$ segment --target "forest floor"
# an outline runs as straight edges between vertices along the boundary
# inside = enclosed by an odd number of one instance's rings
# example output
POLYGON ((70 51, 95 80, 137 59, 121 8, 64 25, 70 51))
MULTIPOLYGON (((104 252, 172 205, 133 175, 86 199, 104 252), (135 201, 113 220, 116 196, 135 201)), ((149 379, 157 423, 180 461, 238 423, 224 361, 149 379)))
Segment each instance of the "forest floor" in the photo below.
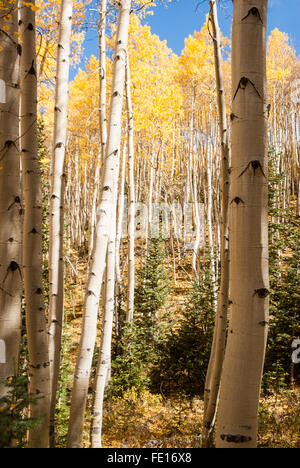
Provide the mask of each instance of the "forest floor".
MULTIPOLYGON (((192 399, 184 398, 176 400, 164 400, 161 395, 156 395, 146 392, 139 396, 132 392, 128 392, 123 397, 107 402, 105 411, 104 426, 104 447, 125 448, 196 448, 200 446, 203 415, 203 401, 196 398, 192 399)), ((300 448, 300 388, 292 391, 282 391, 277 394, 262 398, 259 411, 259 435, 258 444, 259 448, 300 448)))
MULTIPOLYGON (((203 401, 199 398, 189 398, 183 395, 177 398, 167 398, 162 395, 145 391, 139 395, 133 390, 129 390, 122 397, 109 399, 105 402, 103 428, 103 447, 111 448, 196 448, 201 446, 201 436, 203 416, 203 401)), ((67 430, 67 424, 69 412, 69 402, 72 385, 72 379, 80 334, 84 293, 86 262, 78 262, 74 259, 68 260, 69 268, 67 277, 71 279, 66 291, 67 311, 66 315, 63 372, 63 384, 61 390, 61 397, 59 419, 59 437, 61 441, 59 445, 63 446, 67 430)), ((285 390, 262 398, 259 411, 259 448, 300 448, 300 387, 293 390, 285 390)), ((182 269, 177 275, 177 281, 171 299, 172 304, 177 303, 184 304, 191 286, 185 273, 182 269)), ((89 430, 91 417, 87 416, 84 437, 84 446, 89 448, 89 430)), ((89 391, 88 414, 91 414, 92 389, 89 391)), ((191 262, 187 261, 186 266, 191 262)))

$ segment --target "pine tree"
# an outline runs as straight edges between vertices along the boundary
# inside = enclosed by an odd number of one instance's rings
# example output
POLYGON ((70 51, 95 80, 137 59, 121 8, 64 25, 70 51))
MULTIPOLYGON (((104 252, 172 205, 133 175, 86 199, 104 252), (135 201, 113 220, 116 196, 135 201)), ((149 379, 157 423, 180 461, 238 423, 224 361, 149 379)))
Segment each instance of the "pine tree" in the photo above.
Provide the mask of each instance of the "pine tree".
POLYGON ((26 437, 28 430, 34 433, 38 433, 42 424, 43 417, 28 417, 28 407, 36 405, 41 398, 27 392, 28 383, 28 379, 27 375, 19 375, 21 376, 10 377, 4 384, 7 390, 7 393, 4 397, 0 398, 0 428, 5 428, 5 431, 0 430, 0 448, 23 448, 27 446, 26 437))
POLYGON ((294 339, 299 337, 300 333, 299 316, 300 305, 299 284, 299 262, 300 258, 299 243, 299 218, 296 213, 296 205, 283 209, 278 206, 278 201, 283 198, 282 189, 285 176, 284 172, 278 172, 276 162, 278 157, 271 148, 269 155, 269 229, 270 275, 271 290, 270 303, 270 327, 265 366, 263 385, 264 391, 273 391, 291 384, 300 382, 299 366, 294 366, 291 360, 291 346, 294 339))
POLYGON ((181 393, 187 395, 203 395, 206 372, 208 365, 214 325, 214 288, 212 287, 211 270, 211 264, 209 256, 205 256, 201 265, 201 274, 197 282, 195 282, 186 303, 181 316, 177 324, 173 324, 168 333, 167 337, 159 342, 157 352, 159 356, 157 360, 157 366, 153 369, 151 377, 153 388, 158 391, 163 388, 164 393, 181 393))
POLYGON ((169 273, 164 263, 166 256, 165 248, 163 239, 160 237, 157 239, 151 239, 147 254, 140 268, 137 272, 137 284, 135 290, 135 313, 134 320, 125 326, 121 343, 121 354, 117 356, 112 365, 113 371, 113 378, 110 387, 110 392, 114 394, 119 394, 128 389, 133 387, 138 391, 150 386, 151 369, 155 367, 158 358, 157 351, 157 345, 161 341, 164 330, 164 326, 161 322, 161 315, 162 309, 166 302, 170 292, 168 277, 169 273))
POLYGON ((170 291, 169 283, 168 281, 169 273, 164 264, 166 256, 165 245, 162 237, 151 239, 146 257, 141 267, 137 272, 137 286, 135 290, 135 304, 137 316, 137 323, 142 317, 145 321, 148 317, 150 322, 154 320, 157 313, 165 303, 170 291))

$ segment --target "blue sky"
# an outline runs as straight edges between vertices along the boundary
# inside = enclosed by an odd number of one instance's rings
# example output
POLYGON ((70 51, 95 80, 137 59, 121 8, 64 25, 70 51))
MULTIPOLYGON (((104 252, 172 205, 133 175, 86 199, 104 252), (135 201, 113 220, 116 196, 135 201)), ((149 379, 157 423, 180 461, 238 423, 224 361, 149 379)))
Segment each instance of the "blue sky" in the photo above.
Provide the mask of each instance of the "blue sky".
MULTIPOLYGON (((206 15, 208 11, 208 1, 202 3, 198 0, 175 0, 166 8, 162 6, 155 8, 153 17, 148 17, 147 22, 151 27, 153 33, 157 34, 163 40, 167 40, 168 45, 176 54, 180 54, 184 46, 184 39, 194 32, 194 30, 200 30, 205 20, 206 15), (197 3, 201 3, 196 9, 197 3)), ((290 38, 296 49, 298 54, 300 54, 300 0, 269 0, 269 6, 268 29, 269 32, 276 27, 280 30, 289 34, 290 38)), ((219 7, 219 20, 221 29, 226 36, 230 37, 232 18, 232 0, 222 0, 222 7, 219 7)))
MULTIPOLYGON (((201 0, 173 0, 167 7, 161 5, 153 9, 154 15, 148 16, 144 22, 148 23, 151 27, 152 32, 156 34, 163 40, 167 40, 168 47, 172 49, 179 56, 184 46, 184 39, 186 38, 196 30, 200 30, 203 26, 208 9, 208 0, 201 3, 201 0), (196 7, 200 2, 200 6, 196 7)), ((292 43, 296 49, 298 56, 300 53, 300 0, 269 0, 268 33, 276 27, 280 30, 289 34, 292 43)), ((219 9, 219 20, 222 31, 226 36, 230 37, 231 32, 232 14, 232 0, 222 0, 222 5, 219 9)), ((96 32, 87 32, 86 40, 84 46, 85 51, 84 56, 86 60, 93 54, 98 56, 98 40, 96 32)), ((71 74, 71 79, 75 77, 76 71, 72 69, 71 74)))

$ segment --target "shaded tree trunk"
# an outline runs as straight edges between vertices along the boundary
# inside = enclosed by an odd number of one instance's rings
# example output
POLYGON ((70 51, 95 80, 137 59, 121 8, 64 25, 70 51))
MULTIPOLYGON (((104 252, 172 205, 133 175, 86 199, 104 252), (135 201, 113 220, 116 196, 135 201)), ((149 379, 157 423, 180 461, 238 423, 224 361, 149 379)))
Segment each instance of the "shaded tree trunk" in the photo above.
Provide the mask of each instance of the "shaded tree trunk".
POLYGON ((2 89, 0 107, 0 205, 1 222, 0 227, 0 341, 2 350, 0 362, 0 398, 6 394, 7 388, 2 382, 9 377, 16 375, 18 370, 19 351, 21 332, 22 263, 21 255, 22 235, 22 214, 21 191, 19 133, 19 111, 20 85, 19 80, 21 47, 17 42, 16 33, 18 33, 18 20, 17 1, 4 1, 0 21, 0 79, 2 89), (4 21, 4 12, 10 16, 9 21, 4 21), (4 25, 9 27, 8 33, 3 30, 4 25))
MULTIPOLYGON (((29 361, 29 389, 30 393, 39 397, 36 403, 30 406, 30 417, 37 418, 42 417, 42 424, 40 428, 29 431, 29 447, 34 448, 47 448, 49 444, 50 379, 48 341, 42 280, 42 210, 41 175, 38 158, 37 121, 37 83, 35 37, 35 12, 29 6, 22 6, 21 11, 22 50, 21 63, 21 141, 25 213, 24 217, 23 240, 23 264, 24 280, 29 361)), ((33 0, 31 5, 35 6, 35 1, 33 0)))
POLYGON ((225 350, 227 325, 229 285, 229 232, 228 228, 229 194, 229 148, 227 124, 225 94, 223 80, 220 30, 218 23, 216 0, 210 0, 210 16, 209 20, 212 27, 212 31, 214 47, 216 79, 218 108, 219 116, 219 128, 221 144, 221 207, 222 211, 221 232, 221 282, 219 290, 213 341, 209 365, 207 373, 205 389, 205 401, 204 424, 203 443, 204 447, 208 447, 211 443, 212 430, 214 426, 216 414, 222 368, 225 350))
POLYGON ((221 383, 216 442, 217 448, 255 448, 257 444, 258 407, 268 328, 269 290, 268 265, 268 194, 267 121, 266 82, 266 46, 267 0, 256 0, 249 4, 248 0, 235 0, 232 36, 232 114, 232 158, 230 200, 230 284, 231 315, 221 383))

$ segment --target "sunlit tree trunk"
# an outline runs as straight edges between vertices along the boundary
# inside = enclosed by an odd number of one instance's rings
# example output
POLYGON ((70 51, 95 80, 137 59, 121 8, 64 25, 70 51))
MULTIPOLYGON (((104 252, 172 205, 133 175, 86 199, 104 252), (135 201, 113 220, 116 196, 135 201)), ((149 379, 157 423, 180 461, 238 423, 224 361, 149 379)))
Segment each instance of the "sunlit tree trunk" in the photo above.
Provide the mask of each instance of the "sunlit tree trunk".
POLYGON ((0 229, 0 342, 1 346, 0 367, 0 398, 8 391, 3 382, 9 377, 17 374, 18 366, 21 326, 22 269, 21 249, 22 239, 22 216, 21 193, 20 166, 19 129, 19 100, 20 94, 19 71, 21 47, 17 42, 18 22, 17 1, 4 1, 0 21, 0 82, 1 86, 0 119, 0 212, 1 216, 0 229), (4 13, 11 16, 4 22, 4 13), (10 28, 7 32, 2 28, 5 26, 10 28))
MULTIPOLYGON (((214 242, 213 233, 213 183, 212 176, 213 178, 212 169, 212 147, 208 142, 207 147, 206 155, 207 181, 207 223, 208 237, 210 257, 211 273, 212 282, 213 298, 213 305, 215 311, 216 309, 216 298, 217 294, 216 287, 216 267, 214 242)), ((209 132, 209 130, 206 131, 209 132)))
POLYGON ((110 370, 111 358, 111 350, 113 322, 115 307, 115 292, 116 256, 115 252, 116 242, 116 216, 117 196, 116 189, 118 182, 118 170, 116 176, 114 192, 115 195, 112 210, 112 227, 108 244, 106 267, 106 279, 104 287, 105 289, 104 297, 105 304, 99 357, 97 369, 95 391, 95 396, 93 408, 93 418, 91 438, 92 444, 92 448, 101 448, 102 444, 102 430, 103 408, 105 389, 107 384, 110 370))
POLYGON ((230 203, 230 286, 231 314, 221 384, 216 439, 217 448, 255 448, 257 444, 257 415, 268 328, 269 288, 268 265, 268 184, 266 79, 266 46, 267 0, 256 0, 250 3, 246 0, 234 0, 234 9, 232 39, 232 110, 234 117, 232 123, 232 155, 230 203))
POLYGON ((103 164, 105 155, 107 140, 107 128, 106 105, 107 79, 106 62, 106 40, 105 33, 106 35, 107 11, 107 0, 101 0, 99 15, 99 62, 100 84, 100 94, 99 98, 100 114, 99 113, 100 121, 101 144, 102 164, 103 164))
POLYGON ((89 248, 89 259, 93 251, 94 235, 97 213, 96 215, 100 181, 100 167, 103 167, 107 140, 107 129, 106 106, 107 77, 106 66, 106 40, 105 33, 106 35, 107 9, 107 0, 101 0, 99 11, 99 80, 100 84, 99 103, 99 120, 101 140, 101 148, 97 159, 94 183, 94 193, 92 205, 91 228, 89 248))
POLYGON ((99 190, 100 180, 100 164, 101 164, 100 160, 103 160, 101 152, 100 151, 98 155, 97 155, 95 172, 94 179, 94 186, 92 203, 91 222, 91 228, 89 244, 89 259, 91 255, 93 250, 94 235, 95 229, 95 228, 97 213, 96 214, 97 208, 97 202, 99 190))
POLYGON ((57 385, 59 375, 64 307, 64 272, 63 249, 64 215, 65 164, 68 105, 68 90, 71 35, 73 0, 61 0, 61 12, 59 28, 59 39, 57 57, 54 132, 53 143, 53 150, 51 166, 51 177, 50 224, 50 250, 49 254, 50 284, 49 325, 49 342, 51 389, 50 439, 51 447, 54 443, 54 425, 57 385))
POLYGON ((135 257, 134 253, 135 241, 135 191, 134 168, 134 140, 133 115, 131 93, 130 72, 129 59, 127 54, 126 79, 128 123, 128 203, 128 281, 127 304, 127 315, 126 317, 127 321, 133 320, 134 312, 134 302, 135 280, 135 257))
POLYGON ((98 217, 95 235, 94 249, 92 254, 86 293, 84 308, 83 326, 77 359, 72 395, 70 419, 69 423, 68 448, 77 448, 81 446, 84 418, 91 367, 95 344, 100 292, 104 270, 108 243, 112 226, 114 195, 115 186, 114 181, 119 159, 121 132, 121 120, 124 90, 129 21, 131 0, 124 0, 119 2, 119 17, 114 60, 112 89, 108 130, 108 138, 100 194, 100 204, 98 210, 98 217))
POLYGON ((121 271, 120 259, 121 253, 121 243, 123 231, 124 208, 125 206, 125 183, 126 161, 126 151, 127 147, 128 146, 124 145, 120 165, 120 173, 119 190, 117 210, 117 219, 116 226, 117 224, 116 241, 116 272, 117 294, 119 298, 121 291, 121 282, 122 284, 121 271))
POLYGON ((228 222, 229 200, 229 148, 226 111, 225 93, 223 81, 221 45, 220 31, 218 23, 216 0, 210 0, 210 23, 212 27, 212 31, 214 46, 215 63, 217 95, 219 118, 219 127, 221 146, 221 207, 222 211, 221 232, 221 281, 219 290, 213 341, 205 388, 205 402, 204 425, 203 444, 206 448, 209 446, 216 415, 217 403, 226 342, 227 319, 228 311, 229 277, 229 239, 228 222))
MULTIPOLYGON (((36 403, 30 406, 30 417, 42 417, 42 424, 40 428, 29 431, 29 446, 33 448, 47 448, 49 444, 50 379, 49 363, 48 342, 42 281, 42 209, 41 176, 38 158, 37 123, 37 83, 35 37, 35 12, 29 6, 22 6, 21 11, 22 53, 21 62, 21 141, 25 215, 24 215, 23 238, 23 265, 26 311, 26 315, 29 361, 29 389, 30 393, 39 397, 36 403)), ((30 4, 35 5, 34 0, 30 4)))

